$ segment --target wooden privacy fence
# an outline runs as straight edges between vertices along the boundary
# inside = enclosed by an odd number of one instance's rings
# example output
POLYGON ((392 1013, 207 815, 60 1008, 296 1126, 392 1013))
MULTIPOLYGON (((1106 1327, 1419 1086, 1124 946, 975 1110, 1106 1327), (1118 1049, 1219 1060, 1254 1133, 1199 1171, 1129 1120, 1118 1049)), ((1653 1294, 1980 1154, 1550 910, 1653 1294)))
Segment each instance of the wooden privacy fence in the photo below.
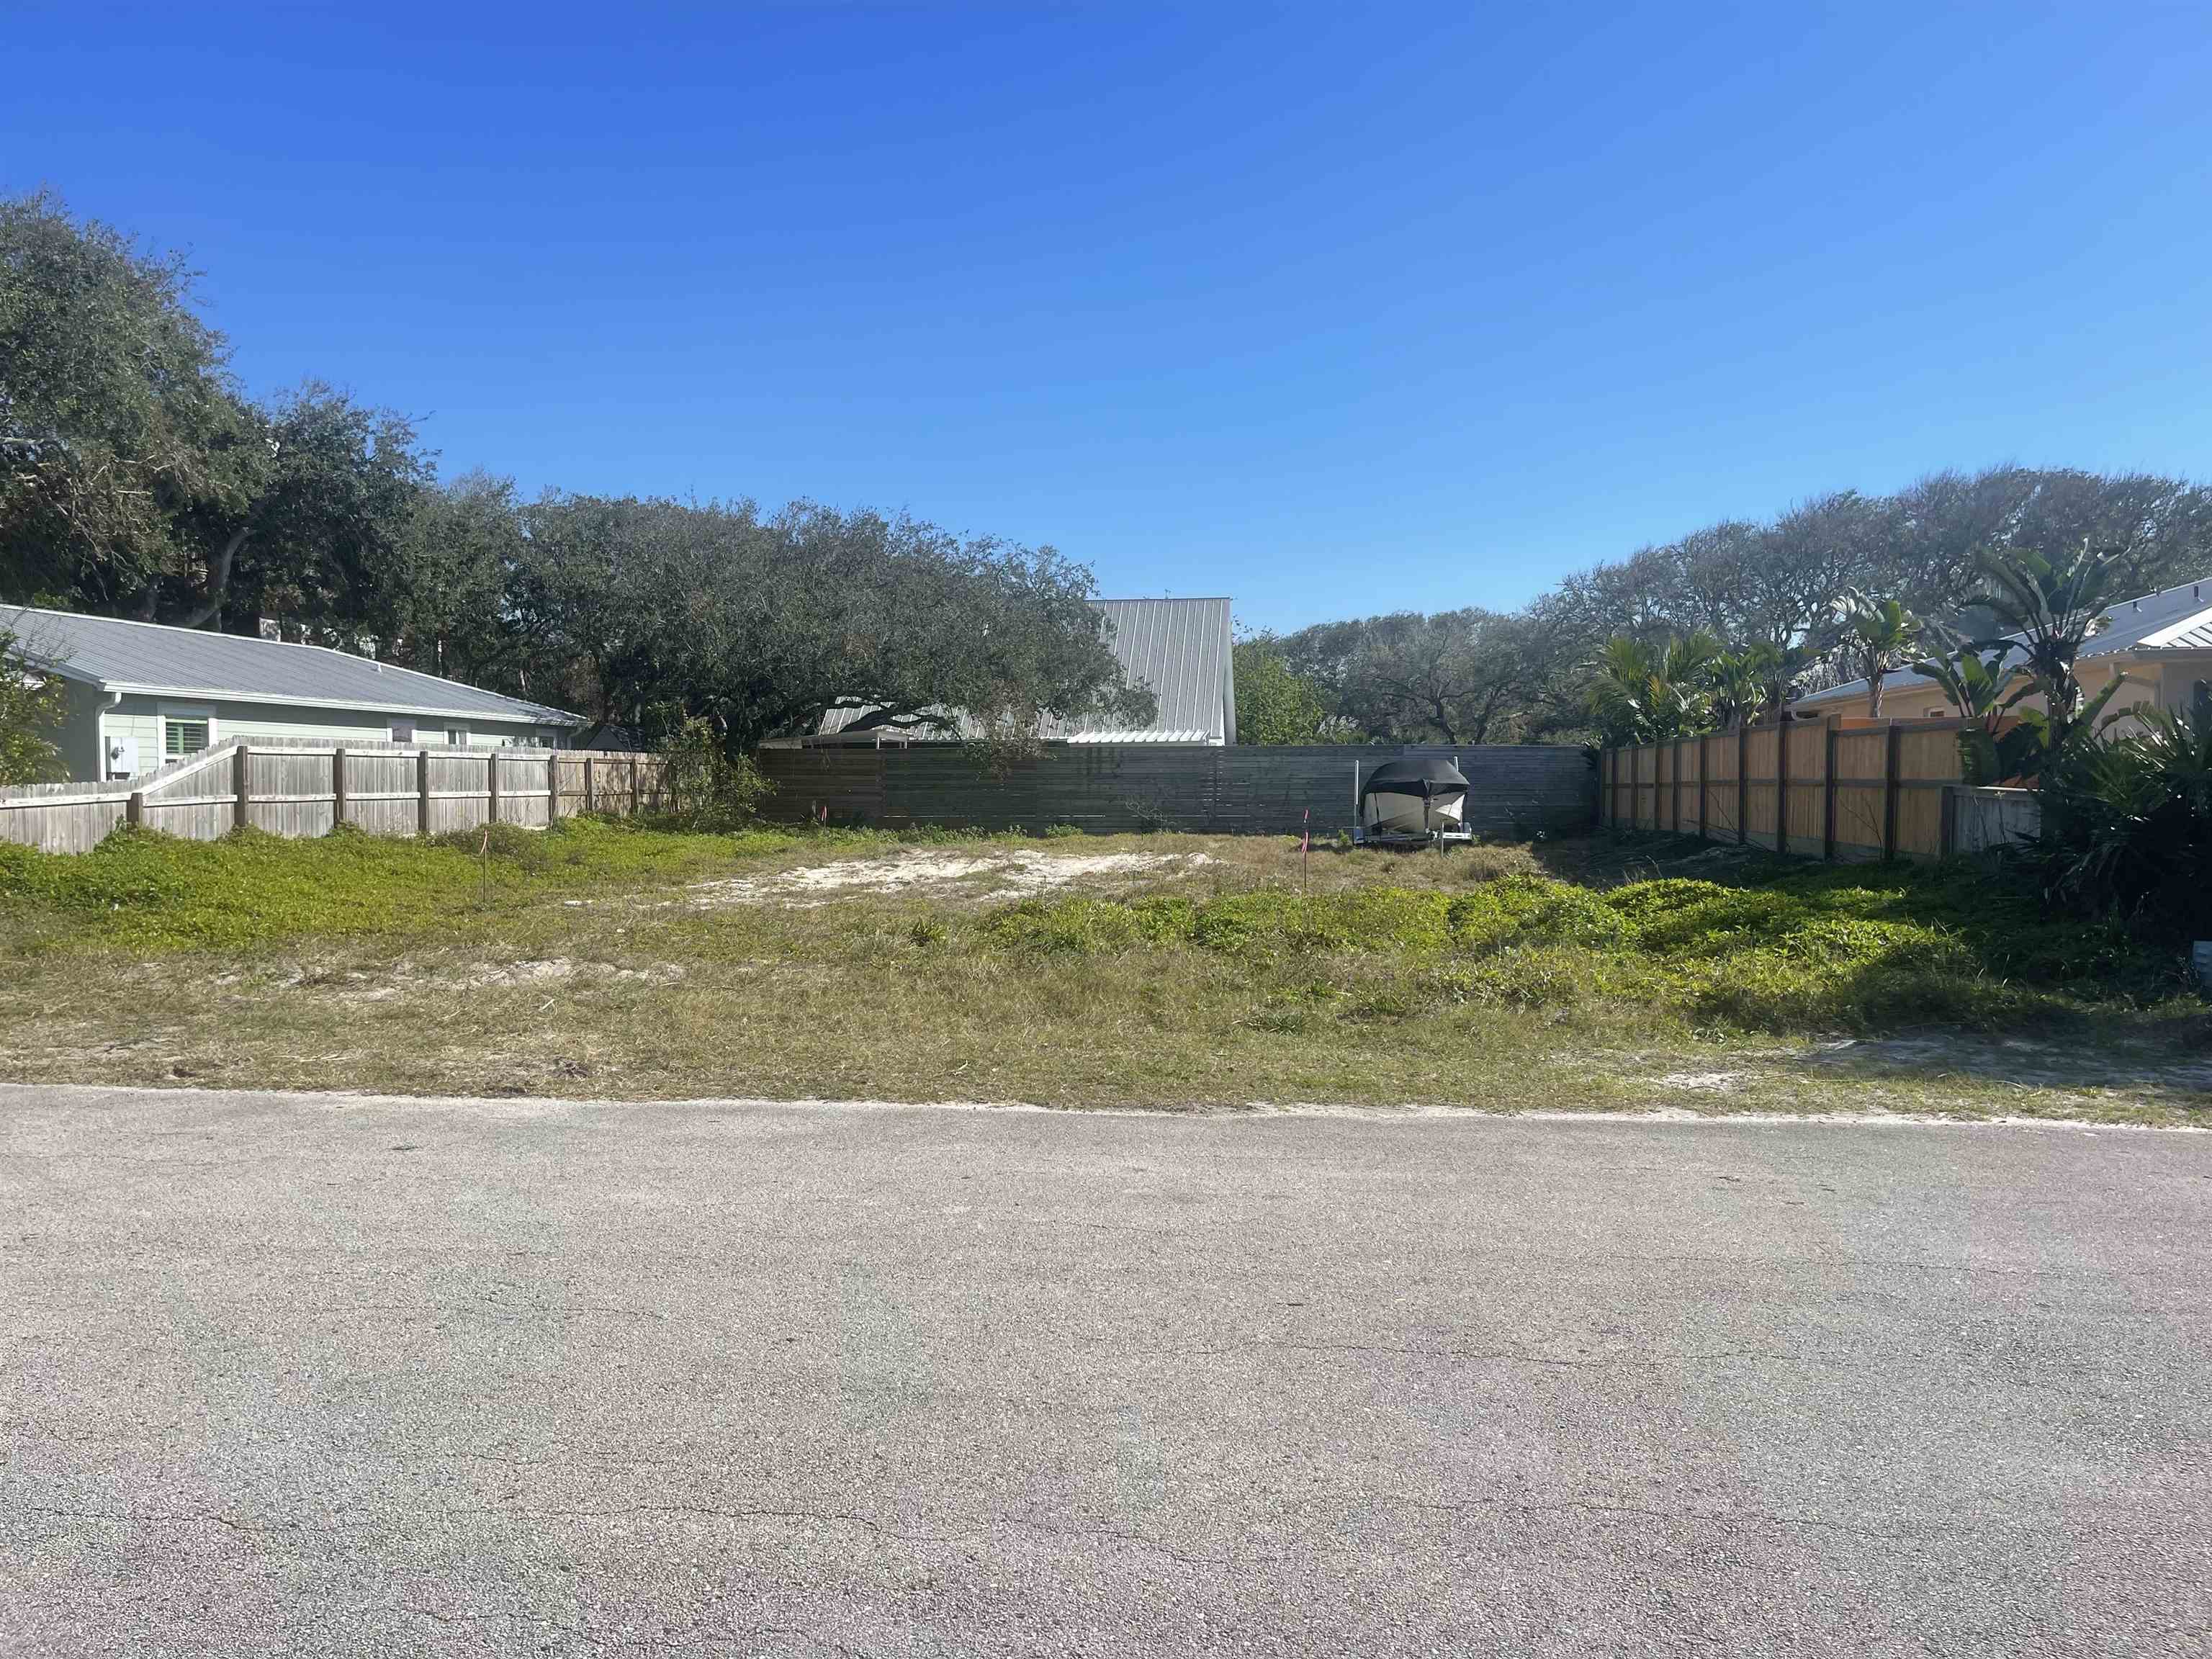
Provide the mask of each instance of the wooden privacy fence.
POLYGON ((1092 833, 1165 829, 1206 833, 1330 833, 1354 823, 1354 766, 1365 774, 1402 753, 1450 757, 1470 781, 1467 820, 1478 833, 1500 836, 1586 831, 1595 807, 1594 752, 1580 747, 1532 745, 1437 745, 1404 749, 1337 745, 1202 747, 1157 744, 1051 744, 995 771, 976 750, 956 743, 891 746, 832 745, 762 750, 757 759, 776 790, 762 809, 769 817, 797 822, 824 811, 841 823, 1036 830, 1066 823, 1092 833))
POLYGON ((538 828, 584 811, 626 815, 669 805, 663 760, 647 755, 286 740, 264 744, 234 738, 125 781, 42 785, 0 790, 0 839, 58 853, 87 851, 125 822, 187 839, 209 840, 246 826, 288 837, 319 837, 340 823, 379 836, 432 835, 498 822, 538 828))
POLYGON ((1611 827, 1663 830, 1842 862, 1899 857, 1932 859, 1981 848, 2033 829, 2038 815, 2032 791, 1968 789, 1962 784, 1957 734, 1972 723, 1954 718, 1844 726, 1832 719, 1723 731, 1662 744, 1602 751, 1600 763, 1600 823, 1611 827))

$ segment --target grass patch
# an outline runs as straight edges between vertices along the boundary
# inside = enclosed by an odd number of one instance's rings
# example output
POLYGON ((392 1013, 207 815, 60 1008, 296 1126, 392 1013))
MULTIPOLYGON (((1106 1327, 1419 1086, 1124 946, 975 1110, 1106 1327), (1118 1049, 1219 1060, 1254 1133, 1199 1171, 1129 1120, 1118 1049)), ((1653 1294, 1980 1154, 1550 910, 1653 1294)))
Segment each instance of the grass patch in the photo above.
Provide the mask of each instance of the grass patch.
POLYGON ((480 831, 421 842, 343 835, 307 842, 245 834, 204 844, 127 833, 78 858, 0 847, 0 1077, 602 1095, 859 1095, 1160 1104, 1310 1099, 1522 1105, 1860 1106, 2190 1115, 2212 1097, 2212 1020, 2172 958, 2112 930, 2058 919, 1969 872, 1690 856, 1668 874, 1668 846, 1595 841, 1401 855, 1364 850, 1299 856, 1295 842, 1159 836, 1067 840, 1066 852, 1170 854, 1175 866, 1009 903, 987 872, 943 887, 702 907, 682 890, 848 858, 1040 856, 1036 838, 771 830, 720 836, 577 819, 552 832, 480 831), (1729 1078, 1726 1092, 1669 1096, 1672 1077, 1729 1078))

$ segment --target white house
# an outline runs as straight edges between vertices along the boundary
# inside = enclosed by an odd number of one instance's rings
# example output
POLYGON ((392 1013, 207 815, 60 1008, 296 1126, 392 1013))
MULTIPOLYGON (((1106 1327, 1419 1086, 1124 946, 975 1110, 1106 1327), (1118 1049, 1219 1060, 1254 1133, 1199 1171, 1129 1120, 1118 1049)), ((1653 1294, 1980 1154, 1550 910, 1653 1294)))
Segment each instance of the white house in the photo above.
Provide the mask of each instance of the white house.
POLYGON ((70 778, 84 781, 133 776, 231 737, 268 739, 309 738, 479 746, 563 746, 586 721, 574 714, 325 647, 35 608, 0 606, 0 629, 33 665, 57 675, 66 687, 67 714, 56 737, 70 778))

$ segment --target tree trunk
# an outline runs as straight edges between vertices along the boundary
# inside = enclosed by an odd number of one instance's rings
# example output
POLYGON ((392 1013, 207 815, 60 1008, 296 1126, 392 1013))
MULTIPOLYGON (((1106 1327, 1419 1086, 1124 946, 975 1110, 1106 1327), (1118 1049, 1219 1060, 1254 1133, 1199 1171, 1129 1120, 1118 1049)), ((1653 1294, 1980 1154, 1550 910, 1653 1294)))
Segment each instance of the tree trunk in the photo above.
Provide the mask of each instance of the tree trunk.
POLYGON ((222 609, 236 555, 252 533, 249 526, 239 530, 229 538, 218 555, 211 576, 210 596, 205 603, 181 619, 177 625, 194 629, 204 627, 209 621, 218 617, 222 609))

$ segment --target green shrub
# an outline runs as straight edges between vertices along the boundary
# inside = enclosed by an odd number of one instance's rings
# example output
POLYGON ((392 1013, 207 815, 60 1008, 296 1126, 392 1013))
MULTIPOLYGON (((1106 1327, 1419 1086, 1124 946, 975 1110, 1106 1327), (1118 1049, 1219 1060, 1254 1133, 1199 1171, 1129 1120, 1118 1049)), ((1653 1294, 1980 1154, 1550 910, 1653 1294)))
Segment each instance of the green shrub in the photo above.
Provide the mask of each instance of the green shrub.
POLYGON ((2160 936, 2185 941, 2212 936, 2212 690, 2200 684, 2186 710, 2142 708, 2134 714, 2142 729, 2135 734, 2081 744, 2069 759, 2046 771, 2043 784, 2043 829, 2038 861, 2048 891, 2055 898, 2080 910, 2136 918, 2160 936))
POLYGON ((1054 840, 1080 837, 1085 833, 1079 825, 1063 823, 1048 825, 1039 833, 1042 839, 1054 840))
POLYGON ((688 719, 660 747, 664 787, 672 805, 655 817, 668 828, 722 832, 744 828, 756 820, 761 805, 775 787, 747 757, 730 755, 720 733, 707 720, 696 716, 688 719))

